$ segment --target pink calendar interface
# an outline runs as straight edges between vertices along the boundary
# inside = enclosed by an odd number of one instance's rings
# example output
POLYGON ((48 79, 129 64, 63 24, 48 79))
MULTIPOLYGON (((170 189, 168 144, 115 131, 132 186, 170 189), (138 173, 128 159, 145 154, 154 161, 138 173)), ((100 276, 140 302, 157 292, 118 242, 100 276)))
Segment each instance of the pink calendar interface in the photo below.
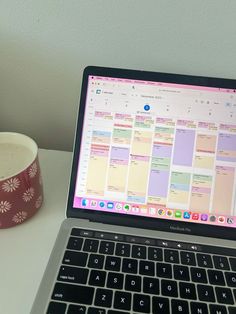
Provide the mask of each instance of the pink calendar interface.
POLYGON ((135 215, 163 219, 188 221, 197 223, 236 227, 236 94, 234 90, 157 82, 142 81, 104 77, 90 76, 89 78, 79 163, 74 201, 74 207, 110 212, 126 215, 135 215))

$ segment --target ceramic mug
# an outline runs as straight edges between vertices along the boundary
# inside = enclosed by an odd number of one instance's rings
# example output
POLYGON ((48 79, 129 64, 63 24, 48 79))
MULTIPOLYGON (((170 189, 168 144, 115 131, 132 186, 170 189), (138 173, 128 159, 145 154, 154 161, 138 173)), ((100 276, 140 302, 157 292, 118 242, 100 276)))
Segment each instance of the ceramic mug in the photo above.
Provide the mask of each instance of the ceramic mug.
POLYGON ((32 139, 25 135, 16 133, 4 132, 0 132, 0 228, 8 228, 20 224, 24 222, 34 215, 41 206, 43 201, 43 192, 42 181, 39 162, 38 159, 38 148, 36 143, 32 139))

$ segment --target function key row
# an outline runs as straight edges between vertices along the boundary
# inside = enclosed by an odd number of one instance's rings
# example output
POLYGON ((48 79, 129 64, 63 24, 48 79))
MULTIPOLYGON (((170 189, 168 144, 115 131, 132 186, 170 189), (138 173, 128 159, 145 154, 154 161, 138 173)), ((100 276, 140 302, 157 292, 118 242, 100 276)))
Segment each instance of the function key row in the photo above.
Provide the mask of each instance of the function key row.
POLYGON ((157 239, 126 235, 114 233, 100 232, 96 231, 86 230, 76 228, 72 228, 71 235, 75 236, 82 237, 94 238, 102 240, 110 240, 114 241, 131 243, 135 244, 150 245, 154 246, 167 247, 179 249, 187 249, 197 251, 201 251, 201 246, 199 245, 194 245, 166 240, 161 240, 157 239))

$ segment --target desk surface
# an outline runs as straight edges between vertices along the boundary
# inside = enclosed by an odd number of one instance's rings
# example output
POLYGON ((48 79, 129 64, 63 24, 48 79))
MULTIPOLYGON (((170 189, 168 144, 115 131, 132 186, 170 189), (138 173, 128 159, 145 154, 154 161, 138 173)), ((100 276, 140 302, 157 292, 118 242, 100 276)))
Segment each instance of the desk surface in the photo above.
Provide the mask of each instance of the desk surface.
POLYGON ((59 229, 62 222, 65 217, 65 213, 72 154, 68 152, 45 150, 40 149, 39 156, 43 180, 44 192, 44 203, 42 207, 35 216, 21 225, 7 229, 0 229, 0 246, 1 250, 0 263, 0 313, 5 314, 25 314, 29 313, 38 288, 45 269, 59 229))

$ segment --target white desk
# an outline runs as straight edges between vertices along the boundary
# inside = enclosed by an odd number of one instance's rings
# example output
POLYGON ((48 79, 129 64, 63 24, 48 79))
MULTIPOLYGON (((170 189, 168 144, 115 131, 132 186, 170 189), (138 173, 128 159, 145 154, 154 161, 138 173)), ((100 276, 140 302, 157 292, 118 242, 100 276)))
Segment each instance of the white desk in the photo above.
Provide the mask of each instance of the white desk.
POLYGON ((43 179, 44 193, 44 203, 42 207, 35 216, 26 222, 18 226, 8 229, 0 229, 0 314, 26 314, 30 313, 31 307, 41 280, 57 235, 61 223, 65 217, 65 213, 72 154, 67 152, 44 150, 40 150, 39 157, 43 179))

